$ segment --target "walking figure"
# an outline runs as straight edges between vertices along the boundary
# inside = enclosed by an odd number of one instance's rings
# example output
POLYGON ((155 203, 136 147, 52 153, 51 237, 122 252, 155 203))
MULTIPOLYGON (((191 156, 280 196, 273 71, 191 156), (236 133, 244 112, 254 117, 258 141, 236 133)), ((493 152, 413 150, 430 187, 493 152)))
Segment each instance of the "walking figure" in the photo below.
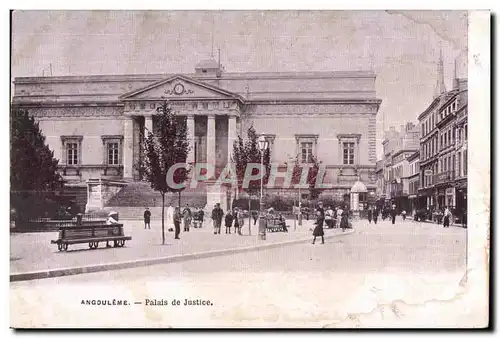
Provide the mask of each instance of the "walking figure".
POLYGON ((406 217, 406 211, 404 210, 403 209, 401 213, 403 221, 405 221, 406 217))
POLYGON ((180 229, 180 225, 182 218, 181 214, 180 209, 179 207, 176 207, 174 211, 173 218, 174 225, 175 229, 175 239, 179 239, 180 229))
POLYGON ((187 203, 186 207, 183 212, 184 222, 184 230, 185 232, 189 232, 189 230, 192 218, 192 214, 191 209, 190 209, 188 204, 187 203))
POLYGON ((448 207, 446 207, 444 213, 443 222, 443 226, 445 227, 449 227, 450 225, 450 219, 451 213, 448 207))
POLYGON ((373 214, 373 212, 372 207, 369 207, 367 214, 367 217, 368 219, 370 225, 372 220, 373 214))
POLYGON ((343 210, 341 214, 341 218, 340 225, 342 229, 342 232, 345 232, 345 229, 348 228, 348 211, 344 210, 343 210))
POLYGON ((373 218, 374 224, 377 224, 378 216, 379 216, 379 212, 378 208, 375 208, 373 211, 373 218))
POLYGON ((320 210, 318 210, 317 213, 317 218, 316 225, 313 231, 313 236, 314 236, 312 244, 315 244, 316 237, 318 237, 320 236, 322 240, 322 243, 320 244, 324 244, 324 238, 323 221, 323 217, 320 210))
POLYGON ((223 218, 223 212, 221 208, 219 203, 217 203, 214 208, 212 212, 212 218, 214 226, 214 234, 220 234, 222 218, 223 218))
POLYGON ((395 224, 395 221, 397 212, 395 207, 394 205, 391 211, 391 214, 392 224, 395 224))
POLYGON ((238 235, 242 235, 242 233, 241 231, 244 225, 245 215, 243 210, 242 209, 238 209, 237 215, 238 231, 238 235))
POLYGON ((144 212, 144 224, 145 228, 151 229, 150 226, 150 224, 151 212, 150 212, 148 207, 147 206, 144 212))
POLYGON ((231 234, 231 228, 233 220, 233 216, 231 212, 229 210, 225 217, 225 220, 226 234, 231 234))

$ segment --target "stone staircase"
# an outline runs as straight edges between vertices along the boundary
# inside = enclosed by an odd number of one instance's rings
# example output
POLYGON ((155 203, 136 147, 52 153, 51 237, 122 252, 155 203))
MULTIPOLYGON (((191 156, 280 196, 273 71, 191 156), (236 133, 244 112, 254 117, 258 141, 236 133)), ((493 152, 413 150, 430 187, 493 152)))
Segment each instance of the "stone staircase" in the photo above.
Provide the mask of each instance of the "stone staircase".
MULTIPOLYGON (((149 207, 153 218, 157 218, 161 217, 161 209, 162 201, 160 193, 155 191, 151 188, 149 183, 143 182, 132 182, 123 188, 106 203, 104 210, 108 212, 112 210, 118 212, 120 219, 142 219, 145 207, 149 207)), ((181 206, 188 204, 192 207, 200 207, 204 208, 207 202, 206 193, 206 187, 203 182, 199 182, 198 187, 193 189, 189 187, 182 191, 181 196, 181 206)), ((167 194, 165 197, 165 206, 168 207, 169 205, 178 206, 178 194, 167 194)))

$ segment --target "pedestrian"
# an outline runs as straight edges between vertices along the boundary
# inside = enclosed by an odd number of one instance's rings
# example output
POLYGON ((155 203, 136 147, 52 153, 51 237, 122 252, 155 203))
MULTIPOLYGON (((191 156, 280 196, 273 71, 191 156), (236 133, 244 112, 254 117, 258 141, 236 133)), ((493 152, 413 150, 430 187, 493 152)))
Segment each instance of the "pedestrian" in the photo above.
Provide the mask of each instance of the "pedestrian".
POLYGON ((183 209, 184 227, 184 232, 189 232, 189 230, 192 218, 192 213, 190 207, 189 209, 189 204, 186 204, 186 206, 184 210, 183 209))
POLYGON ((235 229, 234 234, 240 232, 239 229, 238 211, 238 209, 236 206, 233 210, 233 214, 234 226, 235 229))
POLYGON ((395 221, 397 212, 395 207, 394 205, 392 211, 391 209, 391 214, 392 224, 395 224, 395 221))
POLYGON ((339 207, 338 206, 337 213, 337 224, 339 228, 341 227, 341 223, 342 219, 343 209, 339 207))
POLYGON ((204 219, 204 210, 201 208, 200 207, 198 214, 199 212, 199 228, 202 228, 203 227, 204 219))
POLYGON ((406 211, 403 209, 401 213, 403 221, 405 221, 406 217, 406 211))
POLYGON ((316 237, 322 236, 321 237, 321 244, 325 244, 325 233, 323 230, 323 220, 324 216, 322 215, 320 210, 316 210, 316 225, 314 228, 313 232, 313 236, 314 236, 312 244, 316 243, 316 237))
POLYGON ((282 226, 283 233, 284 232, 288 232, 288 231, 285 218, 283 216, 281 213, 279 213, 277 218, 282 226))
POLYGON ((175 234, 174 239, 179 239, 180 229, 180 225, 182 218, 181 212, 179 207, 175 207, 175 209, 173 215, 173 221, 175 229, 175 234))
POLYGON ((242 235, 242 233, 241 231, 244 225, 245 215, 244 210, 242 209, 238 209, 237 215, 238 223, 238 234, 241 235, 242 235))
POLYGON ((230 210, 226 215, 225 218, 226 235, 227 234, 231 234, 231 228, 233 220, 233 216, 230 210))
POLYGON ((448 207, 446 207, 444 211, 443 220, 443 225, 445 228, 450 226, 450 217, 451 213, 448 207))
POLYGON ((326 212, 325 215, 325 222, 329 229, 333 228, 334 211, 333 210, 331 206, 330 206, 326 212))
POLYGON ((323 207, 323 203, 321 202, 319 202, 318 205, 316 215, 317 213, 317 223, 321 225, 322 228, 325 218, 325 211, 323 207))
POLYGON ((369 208, 367 212, 367 216, 369 223, 370 225, 372 220, 373 214, 373 212, 372 207, 369 207, 369 208))
POLYGON ((373 218, 374 224, 377 224, 378 216, 379 216, 379 212, 378 208, 375 208, 373 211, 373 218))
POLYGON ((341 217, 340 225, 342 229, 342 232, 345 232, 345 229, 348 228, 348 211, 344 210, 342 210, 341 217))
POLYGON ((252 211, 252 217, 254 221, 254 224, 253 225, 255 226, 258 219, 258 211, 252 211))
POLYGON ((145 228, 151 229, 150 226, 150 224, 151 212, 150 212, 148 207, 146 207, 143 215, 144 219, 144 224, 145 228))
POLYGON ((212 211, 212 218, 214 226, 214 234, 220 234, 223 215, 224 214, 221 208, 220 207, 220 203, 216 203, 213 210, 212 211))

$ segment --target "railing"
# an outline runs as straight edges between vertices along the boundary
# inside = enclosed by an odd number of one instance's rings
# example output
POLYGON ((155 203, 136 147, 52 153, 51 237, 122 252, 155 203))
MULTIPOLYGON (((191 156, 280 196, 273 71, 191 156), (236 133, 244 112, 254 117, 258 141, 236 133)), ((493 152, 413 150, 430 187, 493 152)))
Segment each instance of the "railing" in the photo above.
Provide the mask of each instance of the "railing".
MULTIPOLYGON (((47 218, 41 217, 29 220, 28 228, 32 230, 55 230, 60 227, 71 226, 76 226, 77 218, 68 216, 70 217, 62 217, 59 219, 51 218, 47 218)), ((82 217, 82 224, 100 224, 105 222, 106 218, 102 216, 94 214, 83 214, 82 217)))

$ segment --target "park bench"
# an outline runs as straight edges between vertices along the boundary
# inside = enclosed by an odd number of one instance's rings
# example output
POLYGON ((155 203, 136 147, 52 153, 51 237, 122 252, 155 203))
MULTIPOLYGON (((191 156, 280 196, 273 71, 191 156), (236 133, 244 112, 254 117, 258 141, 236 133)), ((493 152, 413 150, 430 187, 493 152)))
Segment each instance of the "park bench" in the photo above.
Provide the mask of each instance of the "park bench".
POLYGON ((283 231, 283 227, 286 223, 286 221, 285 220, 281 220, 278 218, 267 218, 267 224, 266 228, 268 232, 279 232, 283 231))
POLYGON ((114 247, 123 247, 126 240, 131 240, 131 236, 125 236, 123 230, 123 224, 114 224, 110 225, 102 224, 82 224, 84 225, 70 226, 63 226, 59 228, 59 239, 50 241, 53 244, 57 244, 59 251, 67 251, 70 244, 77 244, 88 243, 90 249, 96 249, 100 242, 109 242, 113 241, 114 247))

